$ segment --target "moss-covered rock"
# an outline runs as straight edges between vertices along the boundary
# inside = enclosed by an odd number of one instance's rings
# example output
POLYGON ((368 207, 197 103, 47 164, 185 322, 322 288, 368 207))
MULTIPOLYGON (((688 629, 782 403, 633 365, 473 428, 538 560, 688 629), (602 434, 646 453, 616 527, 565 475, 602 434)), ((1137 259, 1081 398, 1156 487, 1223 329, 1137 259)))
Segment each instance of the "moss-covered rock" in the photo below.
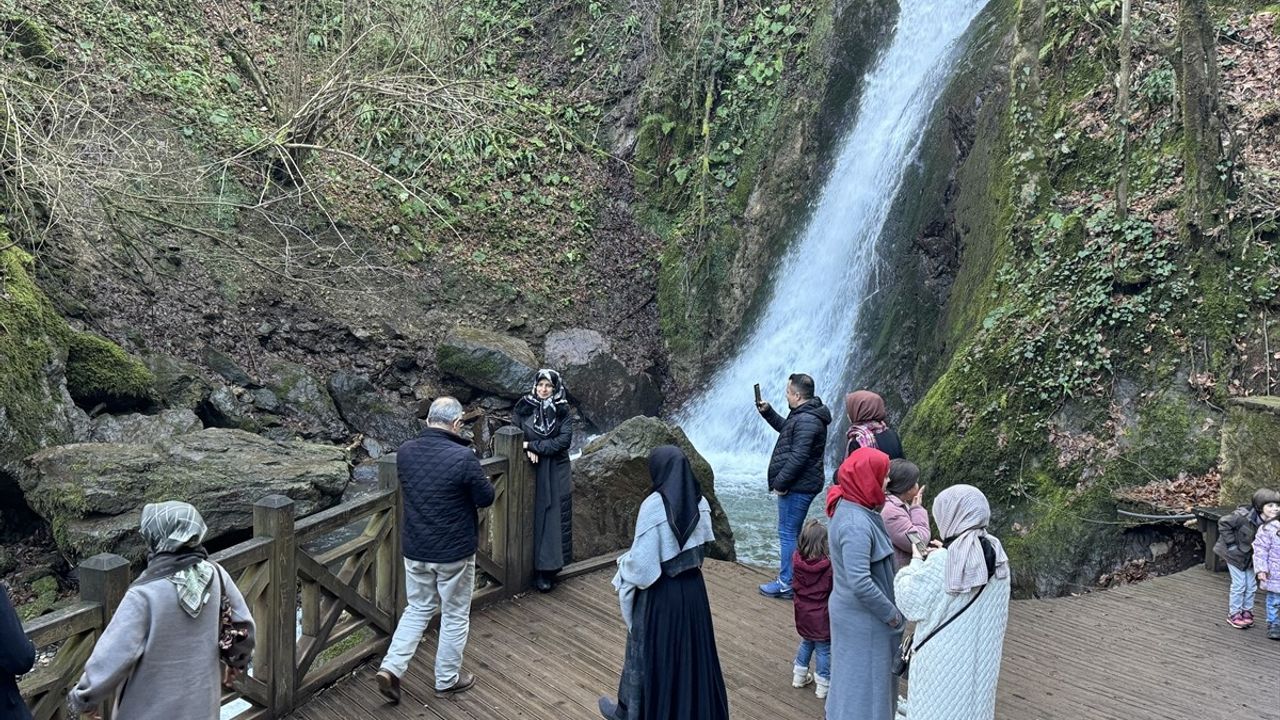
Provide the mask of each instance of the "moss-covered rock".
POLYGON ((74 441, 88 432, 88 419, 67 393, 63 379, 70 330, 32 279, 33 258, 21 249, 9 246, 8 234, 0 230, 0 276, 0 530, 21 520, 25 506, 18 492, 17 479, 23 458, 43 446, 74 441))
POLYGON ((196 410, 205 402, 212 390, 212 385, 203 375, 198 367, 192 363, 167 355, 150 355, 144 358, 144 362, 153 375, 155 382, 155 393, 158 401, 164 408, 196 410))
POLYGON ((709 557, 732 561, 736 556, 733 532, 728 519, 716 496, 714 474, 710 465, 696 450, 681 429, 656 418, 636 416, 588 444, 573 465, 574 499, 574 556, 580 558, 594 557, 627 547, 631 541, 636 514, 642 501, 651 491, 652 485, 648 469, 648 456, 653 449, 662 445, 676 445, 686 454, 710 506, 716 541, 709 548, 709 557))
POLYGON ((102 404, 112 411, 125 411, 150 406, 155 400, 155 377, 142 361, 127 354, 121 347, 101 336, 86 332, 72 334, 69 340, 66 373, 67 387, 75 401, 86 408, 102 404))
POLYGON ((208 429, 159 440, 153 444, 85 443, 48 448, 30 456, 22 484, 28 501, 51 525, 58 548, 71 563, 100 552, 115 552, 135 561, 142 559, 144 549, 137 530, 142 504, 180 498, 198 507, 209 527, 209 541, 252 526, 252 503, 267 494, 283 494, 295 500, 298 517, 335 505, 350 478, 345 451, 333 446, 295 442, 278 442, 238 430, 208 429))
POLYGON ((517 398, 530 390, 538 362, 533 352, 523 340, 483 329, 460 326, 451 330, 437 349, 436 362, 442 374, 455 378, 481 391, 512 399, 517 398))
POLYGON ((1280 397, 1262 396, 1236 399, 1231 403, 1221 437, 1221 466, 1222 480, 1219 500, 1224 505, 1247 504, 1255 490, 1265 487, 1272 488, 1280 487, 1280 397))

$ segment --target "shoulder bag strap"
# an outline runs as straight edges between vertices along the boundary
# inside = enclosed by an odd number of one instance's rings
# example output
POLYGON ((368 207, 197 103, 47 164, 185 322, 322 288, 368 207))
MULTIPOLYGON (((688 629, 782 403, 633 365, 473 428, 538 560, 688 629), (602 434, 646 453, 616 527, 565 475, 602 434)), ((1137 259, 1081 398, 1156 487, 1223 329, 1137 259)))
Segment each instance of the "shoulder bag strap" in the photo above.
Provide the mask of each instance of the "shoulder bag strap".
POLYGON ((989 583, 990 582, 983 584, 970 600, 961 609, 932 631, 917 645, 912 648, 912 654, 917 652, 931 639, 939 632, 954 621, 976 602, 989 583))

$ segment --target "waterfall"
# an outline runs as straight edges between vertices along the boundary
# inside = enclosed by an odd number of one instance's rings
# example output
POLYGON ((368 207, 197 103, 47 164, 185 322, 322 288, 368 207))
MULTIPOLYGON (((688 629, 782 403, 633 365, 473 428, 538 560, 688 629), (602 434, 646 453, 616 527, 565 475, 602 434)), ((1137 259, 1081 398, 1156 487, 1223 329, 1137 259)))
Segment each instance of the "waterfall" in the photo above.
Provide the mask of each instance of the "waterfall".
MULTIPOLYGON (((862 307, 875 301, 876 246, 907 167, 916 160, 926 122, 950 75, 951 68, 960 53, 960 39, 987 0, 900 0, 900 11, 892 42, 865 77, 856 119, 836 145, 836 158, 804 228, 773 277, 771 298, 736 356, 716 373, 705 391, 680 413, 679 420, 693 443, 715 469, 717 493, 734 523, 740 558, 760 562, 777 562, 774 511, 763 480, 776 434, 759 416, 753 405, 752 384, 761 383, 763 396, 784 416, 787 411, 784 394, 787 375, 800 371, 814 376, 818 392, 837 418, 843 415, 843 399, 860 351, 851 344, 862 307)), ((831 433, 828 455, 842 441, 831 433)))

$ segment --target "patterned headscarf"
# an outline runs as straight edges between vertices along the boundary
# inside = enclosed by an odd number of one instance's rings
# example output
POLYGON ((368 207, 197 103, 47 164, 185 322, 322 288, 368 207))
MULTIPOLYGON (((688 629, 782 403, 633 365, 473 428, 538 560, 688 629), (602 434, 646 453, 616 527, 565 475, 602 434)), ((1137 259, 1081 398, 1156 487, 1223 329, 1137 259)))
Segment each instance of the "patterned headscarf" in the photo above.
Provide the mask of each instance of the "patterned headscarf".
POLYGON ((567 404, 567 392, 560 375, 557 371, 543 368, 539 370, 535 377, 533 385, 525 399, 526 403, 533 407, 532 422, 534 429, 539 433, 546 436, 553 434, 560 422, 560 414, 567 404), (553 386, 552 394, 545 400, 537 396, 537 383, 542 380, 549 380, 553 386))
POLYGON ((986 584, 989 579, 987 562, 981 539, 985 538, 994 555, 994 577, 1005 578, 1009 575, 1008 558, 999 540, 987 534, 986 529, 990 521, 990 507, 984 494, 975 486, 959 484, 945 489, 935 498, 933 510, 935 520, 948 551, 945 572, 946 589, 948 593, 959 594, 986 584))
POLYGON ((846 412, 851 424, 847 433, 848 440, 857 442, 858 447, 878 448, 874 436, 886 429, 885 421, 887 414, 883 398, 873 391, 861 390, 847 394, 845 398, 846 412))
POLYGON ((207 561, 207 553, 201 544, 208 529, 200 514, 192 505, 178 500, 144 505, 141 519, 141 533, 148 546, 148 567, 134 584, 141 584, 167 578, 175 587, 180 605, 192 618, 197 617, 209 598, 209 590, 215 570, 213 564, 207 561))

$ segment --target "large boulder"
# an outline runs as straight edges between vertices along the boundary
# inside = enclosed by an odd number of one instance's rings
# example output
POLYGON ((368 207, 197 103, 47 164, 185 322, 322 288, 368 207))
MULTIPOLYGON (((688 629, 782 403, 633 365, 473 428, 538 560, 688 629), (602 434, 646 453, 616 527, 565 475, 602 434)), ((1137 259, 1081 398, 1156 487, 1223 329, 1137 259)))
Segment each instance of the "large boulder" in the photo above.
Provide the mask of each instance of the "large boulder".
POLYGON ((197 410, 207 399, 213 388, 197 366, 192 363, 167 355, 149 355, 142 360, 155 378, 155 394, 160 405, 164 408, 197 410))
POLYGON ((4 289, 0 302, 0 534, 24 530, 23 526, 34 519, 24 507, 17 481, 23 468, 23 458, 43 447, 82 440, 88 434, 88 417, 73 401, 65 385, 65 364, 71 331, 33 280, 31 256, 11 244, 0 226, 0 288, 4 289))
POLYGON ((580 560, 627 548, 632 541, 636 515, 642 501, 651 491, 652 486, 648 470, 648 457, 651 450, 662 445, 676 445, 687 455, 711 508, 716 541, 708 547, 708 555, 714 559, 734 560, 736 556, 733 533, 726 515, 716 497, 713 469, 697 452, 679 427, 651 417, 637 417, 626 421, 607 434, 591 442, 573 464, 574 502, 574 556, 580 560))
POLYGON ((1231 399, 1221 436, 1221 481, 1219 501, 1226 506, 1248 504, 1254 491, 1259 488, 1276 486, 1276 478, 1280 476, 1280 398, 1273 395, 1231 399))
MULTIPOLYGON (((285 415, 284 424, 308 438, 320 438, 331 441, 339 441, 346 438, 349 432, 326 386, 307 367, 281 360, 273 360, 266 363, 262 377, 265 388, 280 404, 278 411, 285 415)), ((266 395, 258 404, 263 406, 266 395)))
POLYGON ((70 393, 77 403, 88 409, 101 404, 114 411, 125 411, 148 407, 155 402, 154 376, 142 361, 128 354, 119 346, 107 339, 91 333, 72 333, 68 345, 66 371, 66 383, 70 393))
POLYGON ((418 435, 423 427, 408 406, 392 403, 383 398, 367 377, 344 371, 332 375, 328 384, 329 392, 342 418, 352 428, 368 437, 377 440, 384 450, 391 451, 404 442, 418 435))
POLYGON ((22 485, 28 503, 51 524, 58 547, 71 563, 100 552, 116 552, 136 562, 144 557, 144 548, 137 529, 143 504, 179 498, 198 507, 209 527, 208 543, 251 527, 253 503, 265 495, 280 494, 294 499, 298 518, 337 504, 350 476, 345 451, 333 446, 295 442, 277 442, 243 431, 213 428, 143 444, 88 443, 59 446, 40 451, 27 459, 22 485))
POLYGON ((657 384, 649 373, 631 373, 611 351, 608 340, 596 331, 584 329, 569 329, 549 333, 546 338, 545 349, 547 365, 560 371, 570 394, 577 404, 581 414, 600 431, 610 430, 632 416, 656 416, 661 408, 662 396, 657 384))
POLYGON ((203 427, 199 419, 191 409, 169 409, 155 415, 147 415, 136 413, 124 415, 104 415, 94 418, 88 441, 98 443, 116 443, 151 444, 170 437, 198 431, 203 427))
POLYGON ((479 329, 459 326, 450 331, 437 349, 436 360, 440 372, 484 392, 512 399, 517 398, 529 391, 538 364, 536 356, 523 340, 498 333, 479 329))

